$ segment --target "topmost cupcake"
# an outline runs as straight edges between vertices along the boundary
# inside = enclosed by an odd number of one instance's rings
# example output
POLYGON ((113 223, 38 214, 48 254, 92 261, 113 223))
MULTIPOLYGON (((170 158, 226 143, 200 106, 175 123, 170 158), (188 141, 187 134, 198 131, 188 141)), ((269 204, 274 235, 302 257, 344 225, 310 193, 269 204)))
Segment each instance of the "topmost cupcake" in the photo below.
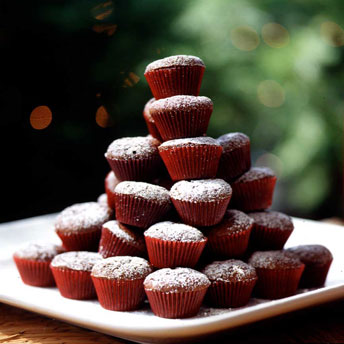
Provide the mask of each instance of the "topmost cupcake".
POLYGON ((200 91, 201 83, 203 75, 205 69, 205 65, 201 59, 195 56, 183 55, 176 55, 157 60, 147 66, 144 74, 150 87, 154 97, 158 100, 159 99, 169 97, 176 95, 191 95, 198 96, 200 91))

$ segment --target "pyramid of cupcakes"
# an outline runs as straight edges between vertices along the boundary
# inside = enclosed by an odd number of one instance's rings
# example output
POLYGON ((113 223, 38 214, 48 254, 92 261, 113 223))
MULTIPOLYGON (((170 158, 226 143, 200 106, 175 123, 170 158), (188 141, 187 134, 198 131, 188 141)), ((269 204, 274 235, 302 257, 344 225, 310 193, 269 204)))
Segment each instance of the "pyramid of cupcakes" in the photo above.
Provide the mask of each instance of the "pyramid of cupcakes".
POLYGON ((242 133, 227 133, 215 139, 206 135, 213 108, 211 98, 199 96, 205 65, 199 57, 180 55, 157 60, 146 67, 145 76, 154 97, 146 103, 142 112, 150 135, 139 137, 128 137, 116 139, 109 145, 105 155, 111 169, 105 179, 105 192, 96 201, 73 205, 62 211, 55 221, 55 230, 64 247, 48 244, 31 244, 13 255, 24 283, 37 286, 57 285, 62 296, 77 299, 89 299, 97 297, 101 306, 109 310, 128 311, 140 308, 147 297, 154 315, 167 318, 184 318, 196 315, 203 304, 213 307, 238 307, 246 305, 252 296, 269 299, 276 299, 293 295, 299 287, 318 287, 324 284, 332 259, 331 251, 320 245, 307 245, 283 249, 294 228, 290 216, 270 210, 276 179, 275 173, 269 168, 251 167, 250 138, 242 133))

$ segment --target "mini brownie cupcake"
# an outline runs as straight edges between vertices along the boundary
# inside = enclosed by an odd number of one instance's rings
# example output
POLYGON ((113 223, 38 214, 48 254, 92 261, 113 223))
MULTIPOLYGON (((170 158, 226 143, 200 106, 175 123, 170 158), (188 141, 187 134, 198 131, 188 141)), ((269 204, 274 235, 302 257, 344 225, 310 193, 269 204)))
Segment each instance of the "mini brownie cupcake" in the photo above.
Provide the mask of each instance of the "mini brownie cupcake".
POLYGON ((150 108, 152 104, 155 100, 155 98, 151 98, 146 104, 143 111, 143 116, 146 123, 149 134, 153 137, 160 141, 162 141, 161 135, 160 134, 150 113, 150 108))
POLYGON ((147 276, 144 282, 144 288, 146 293, 152 310, 155 315, 165 318, 185 318, 195 316, 199 310, 210 283, 209 279, 203 274, 195 270, 188 268, 183 268, 179 267, 174 269, 166 268, 158 270, 147 276))
POLYGON ((157 149, 161 142, 150 136, 145 137, 127 137, 118 139, 112 142, 108 148, 105 156, 112 170, 119 181, 132 180, 152 180, 159 172, 162 166, 162 162, 157 149))
POLYGON ((83 203, 78 203, 64 209, 58 216, 55 222, 55 231, 62 241, 63 245, 67 251, 78 251, 82 250, 93 251, 97 251, 101 234, 101 229, 103 224, 111 219, 112 213, 110 209, 96 202, 87 202, 83 203))
POLYGON ((154 97, 157 99, 169 97, 175 95, 193 95, 197 96, 199 94, 203 75, 205 68, 203 61, 199 57, 184 55, 177 55, 158 60, 151 63, 147 66, 144 74, 154 97))
POLYGON ((232 203, 233 207, 246 212, 262 210, 269 208, 272 203, 273 193, 277 178, 273 171, 269 168, 256 167, 251 169, 233 182, 231 185, 233 189, 233 198, 232 203))
POLYGON ((102 233, 99 245, 99 251, 100 255, 104 258, 115 256, 124 256, 128 255, 139 256, 144 256, 146 253, 146 249, 144 240, 143 236, 139 234, 134 230, 123 224, 122 224, 115 220, 104 223, 102 229, 102 233))
POLYGON ((93 265, 102 260, 102 258, 98 253, 82 251, 67 252, 56 256, 52 261, 50 265, 57 286, 62 296, 66 298, 75 299, 91 299, 96 297, 95 290, 90 276, 93 265))
POLYGON ((251 266, 239 260, 229 259, 231 260, 219 261, 215 261, 205 267, 202 271, 208 278, 210 280, 211 284, 208 290, 205 298, 207 303, 211 306, 227 308, 234 307, 240 307, 246 305, 249 301, 254 287, 258 278, 255 269, 251 266))
POLYGON ((144 236, 146 242, 149 260, 152 265, 158 268, 173 267, 194 267, 197 263, 208 239, 196 228, 180 223, 174 223, 170 221, 164 221, 154 225, 144 232, 144 236))
POLYGON ((204 179, 200 180, 182 181, 175 183, 170 192, 171 199, 181 219, 187 224, 194 226, 211 226, 220 222, 223 218, 232 195, 232 190, 230 185, 221 179, 204 179))
POLYGON ((286 250, 298 257, 305 265, 305 269, 302 275, 300 283, 300 287, 307 288, 319 287, 324 285, 330 267, 333 259, 331 252, 325 247, 321 245, 299 245, 301 246, 292 247, 286 250))
POLYGON ((262 212, 256 212, 247 214, 255 221, 253 227, 250 240, 250 245, 254 251, 259 250, 277 250, 282 249, 293 231, 294 227, 292 220, 289 216, 279 212, 273 211, 264 211, 262 212))
POLYGON ((110 208, 114 210, 115 209, 114 194, 114 190, 120 181, 117 179, 113 171, 110 171, 107 175, 105 179, 105 191, 107 195, 107 201, 110 208))
POLYGON ((145 296, 143 284, 144 278, 153 271, 148 261, 142 258, 127 256, 118 256, 105 259, 97 264, 93 267, 91 276, 95 287, 100 305, 105 309, 117 311, 127 311, 134 310, 140 307, 144 300, 145 296))
POLYGON ((208 246, 215 256, 219 257, 228 258, 239 257, 243 256, 247 249, 251 232, 253 225, 253 220, 243 212, 231 209, 226 212, 224 218, 220 223, 213 227, 211 226, 207 236, 208 238, 208 246))
POLYGON ((258 281, 255 288, 255 294, 259 297, 267 299, 277 299, 287 297, 295 294, 299 284, 299 282, 305 266, 300 260, 291 254, 285 251, 256 251, 250 258, 248 262, 251 265, 255 268, 258 276, 258 281))
POLYGON ((62 246, 51 243, 43 243, 35 242, 24 245, 25 246, 18 250, 13 254, 13 258, 21 278, 24 283, 28 285, 43 287, 56 285, 50 269, 50 263, 53 258, 64 251, 62 246))
POLYGON ((218 170, 218 177, 228 181, 232 181, 233 179, 237 178, 250 169, 251 165, 250 146, 250 141, 249 137, 242 133, 236 132, 234 133, 230 133, 220 136, 217 140, 223 149, 218 170))
POLYGON ((160 145, 158 149, 161 157, 173 181, 176 181, 186 179, 199 179, 214 178, 217 172, 219 161, 221 156, 222 148, 218 142, 214 139, 209 137, 199 137, 195 138, 186 138, 167 141, 160 145))
POLYGON ((159 186, 142 182, 129 182, 121 182, 115 189, 115 204, 117 220, 122 223, 142 228, 147 228, 154 223, 162 219, 164 216, 171 208, 171 203, 168 190, 159 186))
POLYGON ((180 95, 156 101, 150 106, 150 113, 158 129, 161 136, 164 141, 173 139, 195 137, 204 136, 206 133, 211 115, 213 110, 213 103, 208 97, 182 96, 180 95))

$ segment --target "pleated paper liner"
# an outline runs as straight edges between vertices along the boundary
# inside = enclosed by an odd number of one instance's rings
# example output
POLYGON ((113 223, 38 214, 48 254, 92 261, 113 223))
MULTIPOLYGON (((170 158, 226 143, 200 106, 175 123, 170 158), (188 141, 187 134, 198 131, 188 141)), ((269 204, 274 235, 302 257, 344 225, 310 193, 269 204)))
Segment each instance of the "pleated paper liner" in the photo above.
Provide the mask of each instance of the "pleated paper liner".
POLYGON ((16 257, 18 256, 13 256, 13 258, 21 278, 24 283, 28 285, 40 287, 45 287, 54 286, 55 282, 54 278, 50 269, 50 261, 42 261, 32 260, 16 257))
POLYGON ((193 146, 175 147, 168 147, 159 149, 160 155, 168 171, 171 178, 175 181, 189 179, 201 179, 214 178, 216 175, 222 150, 221 146, 201 145, 202 146, 192 145, 193 146))
POLYGON ((196 265, 199 259, 206 244, 207 240, 206 239, 201 241, 195 242, 191 242, 169 241, 145 236, 145 239, 150 263, 157 268, 165 268, 184 267, 188 267, 192 268, 196 265))
POLYGON ((205 303, 210 306, 214 307, 227 308, 234 308, 243 306, 247 304, 252 294, 253 289, 258 279, 252 279, 245 281, 237 281, 233 282, 225 281, 213 281, 207 291, 205 298, 205 303))
POLYGON ((321 265, 306 265, 300 281, 300 287, 303 288, 312 288, 319 287, 323 286, 326 280, 329 269, 331 265, 332 261, 329 262, 321 265))
POLYGON ((163 68, 150 71, 145 73, 145 77, 148 83, 153 95, 156 100, 169 97, 176 95, 190 95, 199 96, 201 84, 205 68, 204 66, 175 66, 173 67, 163 68))
POLYGON ((57 234, 60 238, 66 251, 87 251, 96 252, 98 251, 99 243, 101 235, 101 228, 99 227, 85 231, 79 231, 74 233, 70 232, 67 232, 56 230, 57 234))
POLYGON ((296 268, 280 269, 271 269, 255 268, 258 276, 258 280, 253 293, 257 297, 267 299, 278 299, 290 296, 295 294, 298 288, 301 276, 305 267, 303 263, 301 266, 296 268))
POLYGON ((109 310, 118 311, 129 311, 137 309, 141 306, 145 298, 143 283, 144 279, 128 280, 115 280, 104 278, 96 277, 92 276, 92 278, 96 291, 99 302, 102 307, 109 310))
POLYGON ((208 287, 198 290, 191 291, 169 292, 164 292, 156 291, 145 289, 146 294, 148 298, 153 313, 157 316, 165 318, 185 318, 194 316, 198 313, 206 293, 208 287))
POLYGON ((141 228, 147 228, 151 225, 157 222, 165 216, 170 209, 170 204, 165 202, 159 202, 145 199, 131 195, 128 195, 116 193, 115 195, 116 215, 119 222, 141 228))
POLYGON ((92 299, 96 298, 96 293, 92 281, 91 276, 89 271, 74 270, 66 268, 52 267, 51 265, 51 269, 55 279, 58 288, 61 295, 66 298, 81 300, 92 299))
POLYGON ((159 140, 160 141, 162 141, 161 135, 160 134, 153 119, 150 115, 148 117, 144 112, 144 117, 147 127, 149 134, 153 137, 159 140))

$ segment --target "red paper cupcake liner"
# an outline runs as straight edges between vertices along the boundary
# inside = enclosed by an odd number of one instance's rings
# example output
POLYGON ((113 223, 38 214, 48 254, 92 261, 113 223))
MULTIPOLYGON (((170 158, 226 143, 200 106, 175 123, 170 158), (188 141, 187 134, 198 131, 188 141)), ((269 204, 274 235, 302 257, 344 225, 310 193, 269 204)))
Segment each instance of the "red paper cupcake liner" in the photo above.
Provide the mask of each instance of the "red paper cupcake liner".
POLYGON ((67 268, 59 268, 50 266, 55 279, 58 288, 61 295, 66 298, 81 300, 92 299, 96 298, 95 290, 91 278, 90 271, 71 270, 67 268))
POLYGON ((223 153, 222 154, 219 165, 217 175, 218 177, 227 181, 231 181, 237 178, 250 169, 251 165, 250 146, 250 142, 246 146, 239 148, 235 149, 231 152, 223 153))
POLYGON ((315 266, 306 265, 300 281, 300 287, 303 288, 313 288, 323 286, 326 280, 328 272, 332 262, 332 260, 326 264, 322 265, 313 265, 315 266))
POLYGON ((258 276, 258 280, 254 290, 254 294, 258 297, 268 299, 277 299, 287 297, 295 294, 298 288, 299 282, 305 266, 302 264, 299 268, 279 269, 269 269, 255 268, 258 276))
POLYGON ((115 235, 109 230, 105 227, 103 227, 98 251, 103 258, 106 258, 116 256, 142 256, 146 255, 144 251, 140 250, 140 248, 130 244, 119 238, 115 235))
POLYGON ((156 126, 154 121, 152 120, 151 120, 144 115, 144 117, 147 127, 149 134, 153 137, 159 140, 160 141, 162 141, 162 138, 156 126))
POLYGON ((200 92, 200 89, 205 67, 201 66, 179 66, 175 67, 172 67, 154 70, 145 73, 145 77, 148 83, 153 95, 156 100, 169 97, 176 95, 191 95, 198 96, 200 92))
POLYGON ((161 159, 159 155, 155 155, 148 158, 132 159, 125 160, 119 159, 113 159, 107 158, 108 163, 119 181, 125 181, 129 180, 136 181, 147 181, 152 180, 158 175, 163 165, 161 159))
POLYGON ((113 280, 104 278, 100 278, 92 276, 92 278, 96 291, 100 305, 104 308, 109 310, 118 311, 129 311, 134 310, 139 308, 143 302, 145 298, 143 283, 144 279, 130 280, 113 280))
POLYGON ((171 293, 149 290, 145 290, 147 296, 152 310, 155 315, 160 317, 167 318, 185 318, 194 316, 198 313, 208 288, 204 288, 204 289, 192 291, 182 292, 169 292, 171 293))
POLYGON ((149 260, 152 265, 158 268, 162 268, 187 267, 193 268, 197 263, 206 244, 207 240, 205 240, 198 242, 184 242, 168 241, 150 237, 146 236, 145 237, 149 260))
POLYGON ((50 261, 44 261, 30 260, 13 256, 13 258, 21 278, 24 283, 28 285, 40 287, 44 287, 55 286, 55 282, 54 278, 50 269, 50 261))
POLYGON ((205 297, 205 301, 209 306, 227 308, 234 308, 243 306, 248 303, 252 293, 254 287, 258 279, 253 279, 248 281, 233 282, 221 281, 213 281, 209 288, 205 297))
POLYGON ((114 210, 115 208, 114 192, 109 189, 110 188, 105 187, 105 191, 107 196, 107 203, 110 209, 114 210))
POLYGON ((231 196, 230 197, 209 202, 193 202, 177 200, 172 198, 171 199, 180 217, 184 223, 193 226, 211 226, 219 223, 223 218, 229 203, 231 196))
POLYGON ((264 210, 270 207, 272 203, 274 188, 276 183, 277 177, 269 177, 261 179, 250 181, 251 182, 235 183, 231 184, 233 191, 233 198, 232 200, 233 208, 247 212, 252 211, 264 210))
POLYGON ((166 149, 164 148, 159 150, 160 155, 169 173, 171 178, 175 181, 189 179, 201 179, 214 178, 216 175, 222 150, 221 146, 204 146, 174 147, 166 149))
POLYGON ((101 228, 97 228, 82 232, 82 231, 75 233, 65 233, 62 231, 56 230, 57 234, 60 238, 66 251, 87 251, 96 252, 98 251, 99 243, 101 235, 101 228))
POLYGON ((116 192, 115 197, 116 215, 119 222, 141 228, 146 228, 162 219, 169 210, 171 205, 168 203, 161 203, 153 201, 149 201, 142 198, 136 197, 131 195, 117 194, 116 192))

